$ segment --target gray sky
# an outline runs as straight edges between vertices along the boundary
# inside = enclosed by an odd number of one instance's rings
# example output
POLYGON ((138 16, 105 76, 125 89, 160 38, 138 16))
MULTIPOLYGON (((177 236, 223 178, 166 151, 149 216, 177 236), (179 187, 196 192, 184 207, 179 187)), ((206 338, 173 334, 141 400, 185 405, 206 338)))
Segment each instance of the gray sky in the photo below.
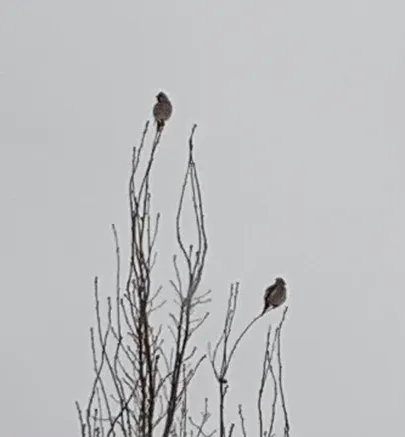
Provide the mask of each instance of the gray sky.
MULTIPOLYGON (((145 120, 149 118, 157 90, 166 90, 176 107, 166 131, 156 167, 155 207, 164 215, 160 238, 162 282, 166 287, 171 276, 168 260, 174 250, 174 208, 185 163, 187 139, 192 123, 197 121, 196 153, 202 181, 210 246, 204 286, 212 289, 215 303, 206 335, 217 334, 230 281, 241 280, 243 310, 237 320, 237 332, 262 306, 262 289, 278 275, 286 276, 290 292, 290 312, 284 332, 286 387, 294 437, 400 435, 405 404, 405 323, 403 315, 403 262, 405 254, 404 146, 405 136, 405 4, 402 0, 280 1, 191 1, 159 2, 88 0, 2 0, 0 19, 0 191, 1 204, 0 255, 2 268, 0 278, 0 406, 3 435, 12 437, 71 436, 78 432, 73 402, 77 398, 83 400, 91 384, 87 327, 93 322, 92 279, 99 273, 103 293, 108 294, 114 281, 114 253, 110 224, 116 222, 124 247, 127 235, 127 183, 131 147, 138 142, 145 120)), ((246 401, 248 423, 254 428, 256 379, 267 323, 260 320, 236 357, 231 405, 246 401)), ((194 402, 199 410, 207 383, 200 379, 194 402)), ((281 313, 273 313, 267 321, 276 321, 281 313)))

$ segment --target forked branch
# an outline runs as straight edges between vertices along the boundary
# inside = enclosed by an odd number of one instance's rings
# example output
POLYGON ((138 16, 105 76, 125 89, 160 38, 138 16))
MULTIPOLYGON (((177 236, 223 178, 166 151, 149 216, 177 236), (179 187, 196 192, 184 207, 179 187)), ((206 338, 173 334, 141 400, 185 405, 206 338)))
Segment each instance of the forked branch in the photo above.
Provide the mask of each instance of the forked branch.
MULTIPOLYGON (((205 356, 196 356, 195 350, 189 348, 190 338, 206 319, 209 314, 197 315, 196 308, 208 302, 207 293, 198 294, 208 246, 205 228, 201 189, 193 153, 193 139, 196 127, 192 129, 189 141, 189 156, 181 192, 176 222, 177 240, 187 268, 187 274, 183 277, 175 257, 175 271, 177 284, 186 284, 174 287, 179 305, 177 313, 172 315, 174 339, 172 347, 165 348, 161 325, 154 323, 152 313, 160 309, 164 302, 161 298, 162 287, 153 285, 152 274, 157 255, 156 246, 160 214, 153 220, 150 184, 152 172, 163 130, 157 129, 149 152, 146 151, 146 141, 149 125, 147 121, 139 145, 133 149, 129 187, 130 225, 131 235, 128 278, 124 290, 121 290, 121 254, 117 230, 113 224, 113 229, 117 266, 115 299, 107 298, 107 320, 103 322, 97 277, 95 281, 96 329, 91 331, 91 349, 93 354, 94 382, 85 411, 76 403, 82 437, 131 436, 152 437, 160 429, 163 437, 167 437, 174 430, 176 414, 181 414, 181 405, 185 406, 188 388, 205 356), (197 251, 185 250, 180 223, 180 217, 186 203, 185 193, 189 187, 196 226, 197 251), (146 162, 142 159, 146 153, 146 162)), ((199 435, 204 435, 203 426, 206 422, 206 417, 200 427, 199 435)), ((184 431, 187 420, 182 422, 184 431)))

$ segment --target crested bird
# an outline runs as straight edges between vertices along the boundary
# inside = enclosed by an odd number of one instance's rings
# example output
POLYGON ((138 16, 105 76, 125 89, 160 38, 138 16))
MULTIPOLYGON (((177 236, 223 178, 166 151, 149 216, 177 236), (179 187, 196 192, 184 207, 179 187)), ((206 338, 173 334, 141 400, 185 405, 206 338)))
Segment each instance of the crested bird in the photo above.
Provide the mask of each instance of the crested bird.
POLYGON ((283 278, 279 277, 275 278, 275 283, 266 288, 264 298, 264 307, 262 315, 268 311, 272 309, 276 308, 282 305, 286 300, 287 296, 286 283, 283 278))
POLYGON ((153 115, 157 124, 157 129, 158 131, 162 130, 164 126, 166 121, 171 117, 173 109, 172 104, 166 94, 161 91, 156 95, 157 102, 153 108, 153 115))

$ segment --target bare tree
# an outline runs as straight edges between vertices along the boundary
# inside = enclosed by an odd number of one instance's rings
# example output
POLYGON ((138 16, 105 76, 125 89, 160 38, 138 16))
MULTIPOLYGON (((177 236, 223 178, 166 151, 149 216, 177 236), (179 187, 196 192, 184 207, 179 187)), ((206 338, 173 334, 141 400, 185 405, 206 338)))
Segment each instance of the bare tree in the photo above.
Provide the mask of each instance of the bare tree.
MULTIPOLYGON (((84 408, 76 402, 82 437, 150 437, 154 436, 205 437, 218 433, 220 437, 231 437, 235 431, 235 423, 226 421, 226 396, 230 386, 228 371, 237 348, 246 333, 262 315, 254 317, 230 347, 233 323, 238 301, 239 284, 232 284, 222 333, 214 347, 208 344, 208 356, 218 388, 218 409, 219 423, 209 431, 210 406, 207 398, 199 420, 194 420, 189 403, 189 392, 193 378, 206 357, 205 346, 193 346, 191 340, 194 334, 205 322, 209 314, 206 308, 210 300, 209 292, 201 292, 200 287, 208 246, 200 182, 194 157, 194 137, 196 125, 192 128, 188 143, 188 159, 178 202, 175 230, 180 256, 173 255, 174 279, 170 281, 177 310, 169 313, 165 324, 158 324, 154 316, 164 304, 162 286, 156 287, 153 281, 157 252, 156 245, 160 215, 153 216, 151 206, 151 175, 164 128, 156 129, 150 151, 146 152, 146 142, 149 126, 147 121, 139 145, 133 151, 129 190, 131 236, 128 275, 124 288, 121 287, 121 251, 116 227, 112 227, 115 242, 117 266, 115 295, 107 299, 106 318, 102 316, 97 276, 94 283, 96 326, 90 330, 91 347, 94 371, 94 378, 87 404, 84 408), (180 220, 186 204, 192 207, 196 228, 194 244, 186 245, 180 220), (187 191, 191 195, 188 204, 186 199, 187 191)), ((267 333, 257 405, 260 437, 272 435, 275 422, 277 401, 280 397, 284 421, 284 436, 289 437, 289 423, 283 385, 281 350, 281 330, 287 313, 286 309, 271 341, 271 326, 267 333), (270 375, 273 388, 273 403, 263 408, 263 394, 270 375)), ((248 436, 242 405, 238 409, 240 435, 248 436)))

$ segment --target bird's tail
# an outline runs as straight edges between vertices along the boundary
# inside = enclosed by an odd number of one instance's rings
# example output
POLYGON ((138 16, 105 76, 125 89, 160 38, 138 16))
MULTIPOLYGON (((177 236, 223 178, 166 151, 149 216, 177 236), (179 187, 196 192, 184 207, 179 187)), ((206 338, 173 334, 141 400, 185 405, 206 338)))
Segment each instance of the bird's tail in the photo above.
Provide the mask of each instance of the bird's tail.
POLYGON ((261 314, 262 317, 265 313, 266 313, 270 311, 274 308, 271 304, 270 306, 264 308, 261 314))
POLYGON ((156 122, 156 127, 158 132, 161 132, 163 130, 165 123, 165 121, 163 120, 155 120, 156 122))

